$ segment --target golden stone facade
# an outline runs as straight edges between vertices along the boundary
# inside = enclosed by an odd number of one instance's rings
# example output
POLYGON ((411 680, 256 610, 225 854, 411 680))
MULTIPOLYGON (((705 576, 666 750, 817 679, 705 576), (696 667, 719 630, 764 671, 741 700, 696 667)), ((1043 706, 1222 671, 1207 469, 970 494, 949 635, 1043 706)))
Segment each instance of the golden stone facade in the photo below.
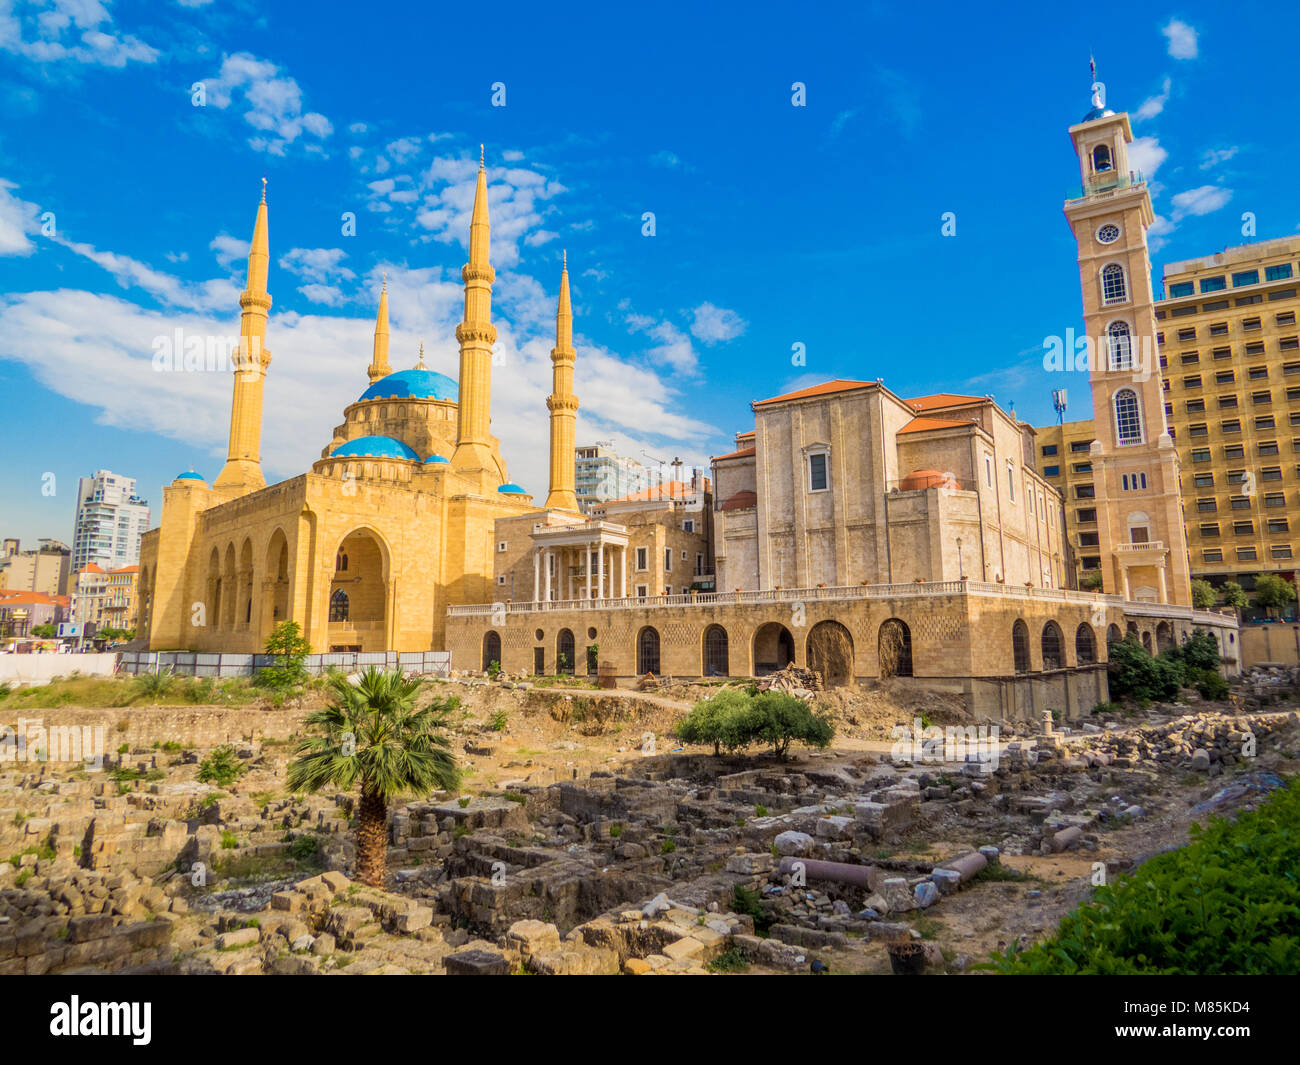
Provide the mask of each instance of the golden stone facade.
MULTIPOLYGON (((388 295, 381 293, 367 390, 351 405, 311 472, 267 487, 261 468, 262 389, 271 357, 265 343, 271 297, 268 291, 269 235, 265 189, 257 214, 242 307, 241 346, 236 362, 227 464, 211 485, 194 473, 183 474, 165 489, 161 525, 144 536, 141 555, 141 613, 151 649, 257 652, 278 622, 296 620, 316 653, 334 649, 418 651, 442 649, 444 620, 450 604, 489 601, 493 595, 495 522, 536 511, 529 494, 509 482, 498 441, 490 432, 491 363, 495 329, 491 321, 492 270, 485 170, 479 165, 468 260, 464 268, 465 312, 457 331, 461 352, 458 382, 419 363, 411 370, 394 372, 388 361, 388 295)), ((556 409, 573 417, 562 390, 566 381, 558 381, 556 409)), ((562 303, 568 304, 566 271, 562 303)))

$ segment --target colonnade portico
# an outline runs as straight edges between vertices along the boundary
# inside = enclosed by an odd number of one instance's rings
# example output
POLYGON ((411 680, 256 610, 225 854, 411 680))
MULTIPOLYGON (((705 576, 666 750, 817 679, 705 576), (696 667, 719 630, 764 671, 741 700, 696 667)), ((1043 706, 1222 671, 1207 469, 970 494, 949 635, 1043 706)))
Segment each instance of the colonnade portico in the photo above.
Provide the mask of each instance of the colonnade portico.
POLYGON ((566 525, 550 526, 536 525, 532 534, 534 573, 534 602, 585 599, 626 598, 629 593, 628 547, 629 538, 627 527, 616 523, 601 521, 582 521, 566 525))

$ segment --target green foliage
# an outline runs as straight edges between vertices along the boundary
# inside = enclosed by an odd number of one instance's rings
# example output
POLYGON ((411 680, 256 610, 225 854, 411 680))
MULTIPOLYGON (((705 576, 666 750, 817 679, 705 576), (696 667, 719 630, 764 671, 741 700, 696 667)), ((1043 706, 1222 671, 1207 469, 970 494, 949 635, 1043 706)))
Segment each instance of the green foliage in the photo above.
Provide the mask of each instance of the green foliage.
POLYGON ((1275 574, 1266 573, 1255 577, 1255 599, 1258 606, 1268 612, 1270 616, 1276 616, 1278 612, 1297 600, 1296 589, 1292 583, 1275 574))
POLYGON ((616 823, 609 826, 609 836, 612 838, 620 838, 623 832, 623 825, 616 823))
POLYGON ((288 767, 287 783, 292 790, 318 791, 324 788, 346 790, 359 787, 364 795, 374 794, 387 803, 407 794, 425 795, 436 790, 453 790, 461 777, 448 741, 442 732, 458 702, 452 699, 434 700, 420 708, 415 703, 423 683, 416 679, 406 679, 399 670, 387 672, 370 667, 354 686, 342 675, 330 680, 330 704, 308 716, 306 724, 316 732, 298 747, 295 760, 288 767))
POLYGON ((1240 584, 1234 581, 1228 581, 1221 587, 1221 594, 1223 605, 1230 607, 1240 614, 1249 604, 1248 596, 1240 584))
POLYGON ((496 660, 492 660, 488 664, 487 674, 494 679, 500 675, 502 671, 500 662, 496 660))
POLYGON ((235 783, 247 770, 246 766, 240 762, 233 747, 228 744, 216 748, 205 758, 201 761, 197 779, 202 783, 213 783, 220 787, 228 787, 235 783))
POLYGON ((140 695, 149 698, 154 698, 166 694, 171 688, 176 679, 170 669, 155 672, 140 674, 134 682, 140 695))
POLYGON ((722 749, 734 751, 746 748, 755 743, 769 744, 777 756, 783 758, 794 740, 820 748, 828 746, 834 735, 834 728, 826 716, 813 713, 806 702, 785 693, 769 691, 752 695, 739 689, 724 689, 716 695, 698 702, 687 717, 677 724, 676 735, 682 742, 694 745, 713 744, 716 754, 722 749))
POLYGON ((1086 591, 1100 591, 1103 587, 1103 576, 1100 570, 1093 570, 1084 574, 1080 580, 1080 587, 1086 591))
POLYGON ((666 839, 662 842, 661 849, 661 854, 666 855, 674 852, 677 848, 676 842, 671 839, 666 839))
POLYGON ((275 656, 275 665, 263 668, 258 675, 257 682, 260 686, 283 690, 303 682, 306 677, 303 663, 310 650, 310 642, 302 636, 300 627, 296 621, 288 620, 275 626, 265 643, 265 653, 275 656))
POLYGON ((1111 694, 1117 697, 1128 697, 1138 701, 1147 700, 1171 700, 1176 698, 1184 678, 1182 661, 1176 657, 1154 657, 1131 635, 1110 647, 1109 682, 1111 694))
POLYGON ((706 964, 706 968, 709 972, 717 974, 738 973, 748 971, 749 963, 737 947, 732 947, 706 964))
POLYGON ((51 624, 34 625, 31 630, 31 635, 37 638, 44 639, 54 638, 56 634, 57 630, 56 626, 51 624))
POLYGON ((234 849, 238 847, 238 841, 233 831, 227 830, 222 830, 220 840, 220 845, 222 849, 234 849))
POLYGON ((1208 581, 1201 579, 1194 579, 1191 583, 1193 606, 1199 609, 1211 609, 1218 603, 1218 596, 1213 586, 1208 581))
POLYGON ((1195 688, 1203 699, 1218 701, 1226 700, 1230 692, 1229 684, 1217 670, 1209 669, 1202 669, 1189 666, 1186 670, 1186 684, 1195 688))
POLYGON ((1221 663, 1218 642, 1210 632, 1198 629, 1178 650, 1183 661, 1189 668, 1208 670, 1217 670, 1221 663))
POLYGON ((307 864, 315 863, 319 857, 320 841, 315 835, 300 835, 291 842, 289 848, 289 855, 297 862, 307 864))
POLYGON ((1300 866, 1300 780, 1293 779, 1289 786, 1274 793, 1258 810, 1243 813, 1236 822, 1215 818, 1205 827, 1193 825, 1189 845, 1156 856, 1113 885, 1099 888, 1094 897, 1063 920, 1057 934, 1024 951, 993 954, 993 967, 1005 973, 1200 975, 1293 974, 1300 970, 1300 881, 1294 874, 1300 866))
POLYGON ((504 732, 508 726, 508 715, 507 711, 503 709, 499 709, 492 714, 487 726, 491 731, 504 732))

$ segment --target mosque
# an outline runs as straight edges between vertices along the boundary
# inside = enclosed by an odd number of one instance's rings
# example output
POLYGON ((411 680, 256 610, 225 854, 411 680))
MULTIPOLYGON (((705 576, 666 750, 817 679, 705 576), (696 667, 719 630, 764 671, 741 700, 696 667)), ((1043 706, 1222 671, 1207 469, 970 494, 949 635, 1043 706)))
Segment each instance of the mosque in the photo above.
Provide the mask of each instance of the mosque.
POLYGON ((241 307, 241 340, 236 354, 228 453, 222 472, 210 484, 195 472, 181 473, 165 490, 160 524, 143 537, 140 567, 141 619, 152 650, 259 652, 277 623, 296 620, 314 651, 422 651, 441 648, 448 606, 492 599, 496 521, 533 513, 543 522, 582 521, 574 489, 574 423, 579 402, 573 392, 574 353, 567 262, 562 272, 553 363, 555 388, 548 400, 551 424, 551 485, 545 509, 536 507, 526 491, 510 481, 497 438, 491 433, 492 285, 486 177, 481 158, 471 222, 468 263, 463 267, 464 316, 456 331, 460 349, 459 381, 427 368, 422 357, 413 369, 394 371, 390 364, 387 286, 379 300, 368 386, 350 406, 311 471, 268 487, 262 471, 260 446, 264 383, 272 357, 265 338, 272 299, 267 286, 270 255, 265 187, 258 207, 241 307))

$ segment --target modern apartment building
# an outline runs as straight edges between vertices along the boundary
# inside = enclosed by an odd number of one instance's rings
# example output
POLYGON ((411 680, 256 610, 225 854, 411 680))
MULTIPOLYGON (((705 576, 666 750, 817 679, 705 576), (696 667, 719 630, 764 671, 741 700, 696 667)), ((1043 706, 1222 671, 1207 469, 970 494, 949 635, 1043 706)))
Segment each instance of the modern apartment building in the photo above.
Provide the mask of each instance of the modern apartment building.
POLYGON ((72 570, 78 572, 93 563, 106 570, 118 569, 139 563, 141 538, 149 526, 150 510, 147 501, 136 496, 136 479, 120 476, 106 470, 99 470, 91 477, 79 479, 77 508, 72 553, 72 570))
POLYGON ((66 594, 70 571, 71 549, 61 541, 42 537, 38 549, 22 551, 18 538, 4 539, 0 554, 0 589, 35 592, 50 597, 66 594))
POLYGON ((71 598, 73 621, 84 624, 91 623, 97 628, 136 629, 138 620, 138 597, 139 565, 134 565, 107 572, 94 563, 75 574, 71 598))
POLYGON ((1272 571, 1294 578, 1295 535, 1300 526, 1300 329, 1297 325, 1300 236, 1229 248, 1218 254, 1167 264, 1163 271, 1165 294, 1157 309, 1159 349, 1166 411, 1180 457, 1182 497, 1193 576, 1220 584, 1272 571))
POLYGON ((1081 582, 1085 575, 1099 571, 1101 566, 1100 538, 1090 448, 1095 436, 1094 422, 1090 418, 1037 429, 1037 466, 1042 475, 1061 492, 1064 506, 1067 537, 1071 550, 1077 580, 1081 582))
POLYGON ((651 471, 639 461, 620 456, 608 447, 598 445, 575 447, 575 487, 580 509, 585 514, 594 505, 632 495, 649 487, 651 483, 651 471))

